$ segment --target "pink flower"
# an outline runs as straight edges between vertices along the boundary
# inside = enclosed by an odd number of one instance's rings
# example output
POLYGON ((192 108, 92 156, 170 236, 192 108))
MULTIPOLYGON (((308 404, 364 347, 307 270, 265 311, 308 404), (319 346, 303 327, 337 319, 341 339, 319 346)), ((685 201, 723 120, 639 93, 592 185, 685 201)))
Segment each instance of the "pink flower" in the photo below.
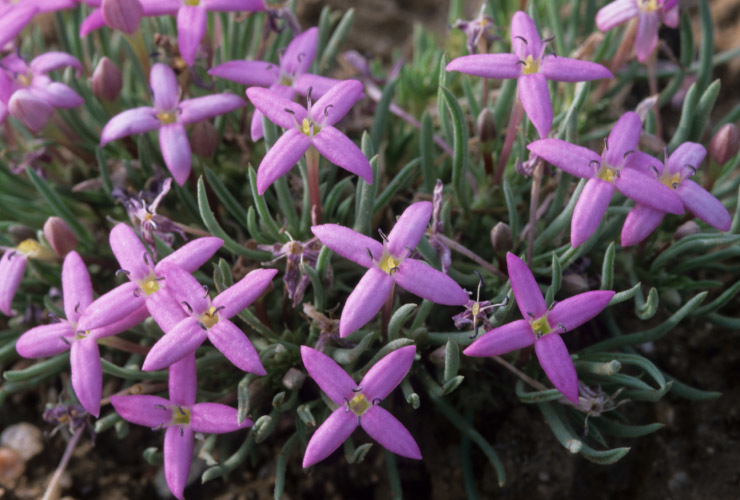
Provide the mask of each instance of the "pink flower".
POLYGON ((0 48, 3 47, 20 33, 36 14, 74 8, 77 4, 75 0, 27 0, 23 1, 15 0, 0 0, 0 48))
POLYGON ((12 301, 21 282, 24 274, 28 258, 45 259, 55 259, 55 255, 50 248, 41 246, 38 241, 31 239, 26 239, 16 246, 11 248, 1 247, 5 250, 0 261, 0 311, 9 317, 16 313, 12 308, 12 301))

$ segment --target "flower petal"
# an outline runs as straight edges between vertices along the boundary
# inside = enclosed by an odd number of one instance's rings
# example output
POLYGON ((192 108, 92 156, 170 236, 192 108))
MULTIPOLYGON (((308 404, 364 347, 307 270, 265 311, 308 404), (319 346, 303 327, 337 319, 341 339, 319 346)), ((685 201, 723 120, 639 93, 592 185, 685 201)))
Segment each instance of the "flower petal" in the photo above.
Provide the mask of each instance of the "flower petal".
POLYGON ((568 82, 578 82, 613 78, 613 74, 607 68, 600 64, 592 62, 550 55, 542 60, 540 68, 541 73, 548 79, 557 81, 568 82))
POLYGON ((516 54, 502 53, 496 54, 475 54, 459 57, 451 61, 446 67, 446 71, 455 71, 485 78, 505 79, 518 78, 522 72, 522 68, 520 64, 520 59, 516 54))
POLYGON ((723 231, 729 231, 732 223, 730 215, 728 211, 721 202, 710 193, 696 183, 687 179, 682 182, 678 188, 677 192, 686 208, 701 220, 714 227, 723 231))
POLYGON ((536 339, 529 321, 525 320, 517 320, 493 329, 487 332, 482 336, 476 340, 462 352, 467 356, 480 357, 497 356, 511 352, 532 345, 536 339))
POLYGON ((227 12, 239 11, 246 12, 258 12, 266 10, 263 0, 202 0, 203 5, 208 11, 227 12))
POLYGON ((607 139, 607 150, 605 154, 605 160, 610 166, 615 167, 622 165, 628 152, 637 150, 640 137, 642 130, 642 123, 638 114, 634 112, 625 112, 618 120, 613 127, 607 139))
POLYGON ((46 124, 55 109, 44 99, 28 89, 22 89, 14 92, 8 103, 8 109, 10 114, 18 120, 33 133, 38 133, 46 124))
POLYGON ((247 86, 256 86, 267 87, 279 81, 279 67, 273 63, 260 61, 236 60, 224 63, 211 68, 208 72, 210 75, 229 80, 247 86))
POLYGON ((546 138, 551 128, 553 117, 553 113, 547 80, 543 74, 533 74, 521 75, 518 79, 518 89, 521 102, 527 115, 539 134, 541 138, 546 138))
POLYGON ((59 322, 35 327, 27 331, 19 337, 16 343, 16 350, 21 357, 28 358, 32 358, 49 357, 64 352, 69 349, 75 334, 73 327, 69 322, 59 322))
POLYGON ((312 120, 323 127, 335 124, 340 121, 362 96, 363 92, 363 84, 358 80, 345 80, 330 88, 323 96, 313 103, 310 113, 312 120))
POLYGON ((293 81, 293 89, 301 95, 306 96, 310 88, 311 90, 311 96, 314 98, 320 98, 330 90, 334 86, 338 84, 340 80, 323 76, 310 74, 304 74, 293 81))
POLYGON ((31 20, 38 10, 38 7, 31 2, 27 2, 19 4, 5 6, 5 9, 0 9, 0 47, 3 47, 20 33, 31 20))
POLYGON ((311 437, 307 446, 303 461, 303 468, 306 468, 326 458, 338 448, 351 434, 356 428, 358 424, 356 415, 352 412, 347 412, 345 408, 341 407, 334 410, 324 422, 314 433, 311 437))
POLYGON ((646 205, 659 210, 675 214, 684 214, 684 207, 678 195, 670 188, 650 175, 645 175, 634 169, 623 168, 620 173, 619 177, 614 181, 614 186, 623 194, 629 198, 646 205))
POLYGON ((162 290, 151 295, 146 298, 146 309, 163 332, 168 332, 188 316, 185 312, 183 306, 166 290, 162 290))
POLYGON ((506 256, 508 272, 514 296, 523 318, 528 320, 531 314, 538 318, 545 314, 547 310, 544 298, 530 269, 521 259, 509 251, 506 256))
POLYGON ((176 182, 181 186, 184 184, 191 170, 192 155, 186 131, 184 125, 179 122, 161 126, 159 132, 159 140, 163 158, 165 163, 176 182))
POLYGON ((341 132, 332 126, 324 126, 318 134, 314 135, 311 139, 313 146, 328 160, 332 163, 346 170, 363 178, 369 184, 373 183, 372 168, 369 161, 355 143, 341 132))
POLYGON ((70 362, 71 368, 71 380, 74 391, 82 406, 91 414, 98 418, 100 411, 100 404, 102 393, 102 368, 99 350, 96 340, 92 338, 85 338, 72 342, 70 362))
POLYGON ((169 395, 172 403, 178 405, 191 406, 195 403, 197 390, 195 354, 191 354, 170 365, 168 377, 169 395))
POLYGON ((138 30, 143 14, 143 8, 141 4, 138 0, 102 0, 100 4, 100 9, 106 24, 110 27, 130 35, 134 34, 138 30))
POLYGON ((192 459, 194 440, 193 431, 189 428, 185 426, 175 426, 167 428, 164 441, 164 465, 166 482, 173 495, 180 500, 184 500, 184 491, 191 465, 192 459))
POLYGON ((15 313, 11 308, 14 296, 22 280, 26 268, 27 258, 23 255, 13 250, 8 250, 2 256, 0 260, 0 311, 9 317, 15 313))
POLYGON ((318 28, 312 27, 293 39, 287 47, 284 53, 280 59, 280 65, 283 73, 296 76, 301 75, 306 72, 312 63, 316 54, 318 39, 318 28))
POLYGON ((385 302, 393 287, 394 282, 393 278, 377 267, 371 267, 364 275, 349 296, 346 301, 340 317, 340 337, 346 337, 363 326, 373 318, 385 302))
POLYGON ((192 406, 191 411, 191 416, 190 427, 193 431, 212 434, 219 434, 232 432, 241 428, 251 427, 253 423, 249 418, 245 419, 240 425, 238 422, 237 410, 227 405, 215 403, 199 403, 192 406))
POLYGON ((278 95, 270 90, 257 87, 247 89, 246 94, 248 98, 257 109, 266 116, 274 123, 285 129, 294 129, 307 115, 306 109, 294 102, 278 95))
POLYGON ((143 11, 145 16, 175 15, 182 4, 182 0, 140 0, 143 7, 143 11))
POLYGON ((645 62, 652 53, 658 42, 658 37, 659 17, 657 12, 640 12, 639 17, 637 32, 635 40, 635 49, 639 62, 645 62))
POLYGON ((667 161, 668 172, 672 174, 679 173, 683 175, 690 175, 698 169, 706 156, 707 151, 701 144, 690 142, 686 142, 679 145, 676 149, 670 156, 667 161))
POLYGON ((599 290, 597 291, 591 291, 579 294, 556 303, 548 314, 547 319, 551 327, 554 329, 560 324, 564 325, 567 331, 573 330, 598 315, 608 304, 614 295, 615 291, 605 290, 599 290))
POLYGON ((188 124, 197 122, 230 112, 244 106, 246 103, 242 98, 234 94, 222 93, 182 101, 179 106, 181 111, 179 118, 179 123, 188 124))
MULTIPOLYGON (((187 303, 192 312, 188 315, 199 317, 209 309, 209 301, 206 297, 208 296, 203 287, 191 273, 172 263, 163 263, 157 267, 157 272, 165 277, 165 285, 167 290, 175 299, 178 303, 182 304, 187 303)), ((186 305, 184 309, 189 309, 186 305)))
POLYGON ((583 243, 596 231, 606 211, 614 192, 614 185, 597 178, 593 178, 588 180, 575 206, 571 223, 571 244, 573 248, 580 246, 583 243))
POLYGON ((211 342, 218 350, 222 352, 227 359, 238 368, 249 373, 254 373, 258 375, 266 375, 266 372, 260 360, 259 355, 248 337, 235 325, 230 321, 226 319, 220 319, 208 332, 208 337, 211 342))
POLYGON ((639 203, 631 209, 626 218, 621 233, 621 243, 623 247, 632 246, 642 241, 650 235, 658 226, 665 216, 665 212, 660 211, 639 203))
MULTIPOLYGON (((115 322, 102 327, 96 328, 89 331, 89 337, 98 339, 118 334, 119 333, 127 331, 140 323, 150 316, 150 312, 147 308, 146 303, 133 312, 115 322)), ((151 297, 147 298, 147 302, 151 300, 151 297)))
MULTIPOLYGON (((256 142, 263 138, 264 133, 262 120, 264 115, 257 109, 254 110, 250 127, 250 134, 253 142, 256 142)), ((287 87, 278 83, 275 83, 269 86, 269 90, 282 97, 291 101, 292 101, 295 95, 295 91, 292 87, 287 87)))
POLYGON ((353 396, 353 389, 357 388, 355 381, 332 359, 328 356, 305 345, 301 347, 301 354, 302 360, 307 372, 316 382, 324 393, 337 405, 342 405, 353 396))
POLYGON ((77 326, 78 330, 87 331, 107 326, 120 320, 135 312, 141 307, 145 305, 146 299, 144 294, 134 292, 139 288, 137 283, 127 282, 113 289, 92 302, 85 310, 79 320, 77 326))
POLYGON ((460 306, 465 305, 469 300, 469 296, 452 278, 422 261, 411 258, 406 258, 400 264, 397 271, 392 274, 392 278, 402 288, 420 297, 438 304, 460 306))
POLYGON ((555 388, 557 388, 566 398, 575 404, 578 402, 578 381, 576 371, 565 344, 560 336, 554 332, 543 336, 534 343, 535 351, 539 361, 545 373, 555 388))
POLYGON ((311 139, 296 128, 292 128, 281 136, 263 158, 258 168, 257 177, 257 186, 258 194, 262 195, 272 183, 296 165, 300 159, 311 146, 311 139))
POLYGON ((202 237, 189 242, 171 254, 161 260, 155 268, 157 270, 165 263, 173 263, 179 266, 183 269, 189 272, 194 272, 212 257, 223 245, 223 240, 216 237, 202 237))
POLYGON ((425 201, 413 203, 406 208, 396 222, 388 237, 388 243, 387 247, 390 254, 396 257, 400 257, 409 253, 407 249, 414 250, 425 233, 432 214, 433 207, 431 202, 425 201))
POLYGON ((206 31, 207 23, 207 9, 203 6, 193 6, 183 5, 178 11, 177 15, 178 41, 178 47, 182 57, 190 67, 194 64, 196 52, 201 41, 206 31))
POLYGON ((536 155, 544 159, 551 164, 572 175, 582 178, 590 178, 594 176, 594 170, 591 166, 591 162, 596 162, 601 163, 601 156, 589 149, 569 143, 559 139, 549 138, 534 141, 527 146, 530 151, 536 155))
POLYGON ((82 65, 78 59, 67 53, 55 51, 50 51, 36 57, 31 61, 30 66, 34 73, 46 73, 66 67, 72 67, 82 72, 82 65))
POLYGON ((649 154, 636 150, 634 152, 629 154, 625 160, 624 169, 630 168, 635 169, 644 174, 656 178, 656 170, 658 176, 663 173, 664 167, 663 163, 649 154))
POLYGON ((403 424, 385 409, 379 406, 374 406, 363 414, 360 419, 360 425, 368 434, 386 449, 396 454, 421 461, 422 456, 417 443, 403 424))
POLYGON ((639 15, 639 8, 634 0, 615 0, 603 7, 597 12, 596 19, 596 24, 601 31, 608 31, 634 17, 639 15))
POLYGON ((93 31, 101 28, 106 25, 105 21, 102 14, 102 9, 96 8, 83 20, 80 26, 80 31, 79 33, 80 37, 84 37, 93 31))
POLYGON ((258 269, 252 271, 245 276, 237 283, 220 293, 213 301, 213 305, 219 310, 218 315, 219 319, 229 319, 251 305, 265 290, 271 283, 277 273, 277 269, 258 269))
POLYGON ((124 111, 110 119, 101 132, 101 147, 114 140, 131 135, 143 133, 158 129, 162 123, 156 116, 156 112, 154 108, 150 107, 140 107, 124 111))
POLYGON ((412 365, 416 351, 416 346, 410 345, 393 351, 386 355, 371 367, 360 383, 360 387, 362 387, 362 392, 369 401, 373 401, 377 399, 383 400, 396 388, 407 374, 412 365))
POLYGON ((85 265, 82 259, 77 252, 73 250, 65 257, 62 269, 62 284, 64 303, 64 309, 67 320, 76 323, 82 313, 85 309, 93 300, 93 290, 89 274, 85 265))
POLYGON ((171 419, 170 401, 162 397, 151 395, 127 395, 125 396, 111 396, 111 403, 116 411, 121 417, 130 422, 139 425, 154 428, 168 423, 171 419))
POLYGON ((540 36, 534 21, 524 11, 517 11, 512 18, 511 27, 511 40, 513 49, 516 55, 522 60, 526 60, 527 56, 531 55, 534 59, 538 59, 542 52, 542 44, 540 36))
POLYGON ((674 29, 678 27, 679 21, 679 7, 676 0, 673 7, 668 6, 669 2, 665 3, 660 11, 660 17, 662 21, 665 25, 674 29))
POLYGON ((118 223, 111 231, 109 237, 109 242, 112 250, 121 268, 129 273, 128 275, 130 279, 138 281, 150 276, 153 273, 150 267, 151 257, 146 248, 132 228, 128 225, 124 223, 118 223))
POLYGON ((152 66, 150 74, 150 85, 152 90, 154 106, 159 111, 173 111, 177 105, 180 91, 177 78, 172 68, 165 64, 161 63, 157 63, 152 66))
POLYGON ((142 366, 142 370, 147 371, 159 370, 169 366, 195 351, 204 341, 207 337, 207 331, 197 325, 198 319, 194 317, 188 317, 171 329, 153 345, 146 357, 142 366))
POLYGON ((373 260, 379 260, 383 254, 383 245, 377 241, 371 238, 346 227, 335 224, 325 224, 311 227, 312 232, 321 242, 325 246, 329 248, 334 252, 343 257, 365 267, 369 268, 373 266, 373 260), (372 253, 372 260, 368 253, 372 253))

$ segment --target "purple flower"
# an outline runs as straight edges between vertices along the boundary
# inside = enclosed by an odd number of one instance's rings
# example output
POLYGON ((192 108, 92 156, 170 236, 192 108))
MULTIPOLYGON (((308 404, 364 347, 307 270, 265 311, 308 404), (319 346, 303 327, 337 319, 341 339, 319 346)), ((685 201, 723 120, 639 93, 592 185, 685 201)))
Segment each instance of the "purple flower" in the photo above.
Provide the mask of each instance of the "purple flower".
POLYGON ((92 415, 99 416, 100 402, 102 391, 102 370, 97 339, 113 335, 129 329, 144 320, 148 315, 146 308, 142 307, 120 320, 108 326, 88 331, 77 331, 77 321, 93 299, 93 291, 90 277, 83 261, 76 251, 71 251, 65 258, 62 270, 62 287, 66 320, 33 328, 22 335, 16 343, 16 350, 22 356, 28 358, 49 357, 70 349, 71 381, 76 395, 83 407, 92 415))
POLYGON ((548 308, 533 275, 525 263, 512 253, 507 253, 507 262, 512 290, 518 306, 524 319, 515 321, 489 331, 464 350, 465 355, 479 357, 498 356, 534 344, 536 354, 545 373, 554 386, 568 399, 574 403, 578 404, 578 381, 575 368, 565 345, 560 335, 574 329, 598 315, 608 304, 615 292, 611 291, 590 291, 571 297, 548 308))
POLYGON ((110 232, 110 246, 124 273, 130 281, 117 287, 100 297, 88 306, 78 323, 79 330, 90 330, 111 324, 126 316, 144 305, 161 327, 168 320, 161 318, 174 314, 173 310, 180 310, 173 298, 165 290, 166 284, 160 267, 167 263, 173 263, 192 273, 209 260, 223 244, 223 240, 215 237, 205 237, 193 240, 163 259, 155 265, 147 250, 131 227, 120 222, 110 232))
POLYGON ((545 54, 546 42, 542 41, 533 20, 525 13, 519 10, 512 18, 511 35, 513 54, 476 54, 459 57, 449 63, 446 68, 447 71, 457 71, 486 78, 518 78, 518 89, 520 100, 528 116, 542 138, 546 138, 552 125, 553 113, 547 80, 570 82, 586 81, 613 77, 610 71, 600 64, 557 56, 553 54, 545 54))
POLYGON ((599 10, 596 16, 596 24, 601 31, 607 31, 633 18, 638 17, 638 23, 635 44, 636 53, 639 61, 644 62, 654 50, 658 41, 658 30, 660 21, 672 28, 676 28, 679 22, 678 9, 678 0, 617 0, 608 4, 599 10))
POLYGON ((194 433, 221 434, 252 426, 253 422, 247 418, 239 424, 236 409, 222 404, 212 403, 195 403, 196 393, 196 373, 195 356, 191 355, 171 366, 169 370, 169 387, 170 399, 149 395, 111 396, 111 402, 116 411, 127 421, 155 429, 166 429, 164 441, 164 461, 165 477, 169 488, 175 497, 182 500, 193 455, 194 433))
MULTIPOLYGON (((660 182, 675 191, 686 209, 711 226, 724 231, 729 231, 731 226, 731 216, 722 203, 706 190, 689 178, 694 174, 706 155, 706 149, 699 144, 688 142, 680 145, 666 161, 665 165, 658 160, 643 153, 639 153, 646 159, 640 163, 646 175, 656 174, 660 182)), ((665 215, 663 210, 637 203, 629 213, 625 221, 621 235, 622 246, 631 246, 645 239, 658 225, 665 215)))
POLYGON ((276 257, 267 264, 273 264, 285 256, 286 262, 285 271, 283 278, 285 289, 294 309, 301 303, 310 280, 308 274, 304 273, 302 266, 316 267, 318 256, 322 245, 316 238, 303 242, 292 240, 286 243, 276 243, 272 245, 258 245, 258 249, 270 252, 276 257))
POLYGON ((183 185, 191 170, 191 151, 184 125, 193 123, 232 111, 244 105, 244 101, 236 95, 224 93, 190 99, 180 102, 177 79, 173 70, 162 63, 157 63, 152 68, 150 76, 154 107, 139 107, 122 112, 112 118, 106 125, 101 134, 101 147, 114 140, 134 134, 144 133, 159 128, 159 142, 165 163, 179 185, 183 185))
POLYGON ((116 29, 128 34, 132 34, 138 29, 142 17, 149 17, 173 14, 177 8, 173 3, 160 0, 81 0, 86 4, 95 8, 80 25, 80 36, 84 37, 91 32, 105 26, 116 29))
POLYGON ((583 147, 571 144, 558 139, 541 139, 528 145, 529 150, 555 166, 574 176, 589 179, 585 186, 575 207, 571 227, 571 246, 577 247, 587 240, 596 230, 605 213, 615 189, 633 200, 654 208, 677 214, 683 214, 683 205, 675 192, 652 176, 641 172, 648 167, 642 164, 645 160, 645 155, 636 154, 642 126, 639 116, 633 112, 627 112, 621 116, 610 133, 601 155, 583 147))
POLYGON ((338 406, 314 433, 307 446, 303 461, 303 468, 308 467, 324 459, 337 449, 359 425, 374 439, 388 450, 401 456, 421 460, 421 453, 417 444, 407 429, 392 415, 379 405, 402 380, 408 372, 413 362, 416 350, 415 346, 406 346, 389 353, 374 365, 363 378, 358 387, 348 374, 332 359, 318 351, 301 345, 301 354, 306 370, 328 397, 338 406))
POLYGON ((340 320, 340 337, 346 337, 367 323, 380 309, 393 289, 394 283, 415 295, 439 304, 463 306, 469 301, 468 295, 453 279, 422 261, 409 257, 425 232, 431 216, 432 202, 418 202, 409 206, 400 217, 383 244, 343 226, 328 224, 311 227, 313 232, 323 244, 341 256, 369 269, 347 299, 340 320))
POLYGON ((260 375, 266 374, 256 350, 245 334, 235 325, 229 319, 247 307, 262 294, 277 273, 276 269, 260 269, 252 271, 237 283, 225 290, 211 301, 208 294, 192 275, 175 264, 162 263, 160 270, 165 279, 169 291, 186 313, 186 317, 171 328, 165 330, 165 334, 151 349, 142 366, 143 370, 156 370, 171 365, 197 349, 207 337, 235 366, 242 370, 260 375))
POLYGON ((333 126, 347 113, 362 94, 362 83, 356 80, 346 80, 334 86, 311 106, 309 97, 309 110, 266 89, 255 87, 247 89, 247 96, 256 108, 276 124, 287 130, 266 154, 259 167, 257 175, 258 192, 261 196, 273 182, 292 168, 312 146, 330 162, 361 177, 368 183, 372 183, 372 169, 368 160, 357 146, 348 138, 333 126))
MULTIPOLYGON (((313 27, 293 39, 281 55, 279 67, 269 62, 245 60, 230 61, 216 66, 209 70, 208 74, 249 86, 267 87, 275 94, 290 101, 294 99, 296 92, 303 96, 307 95, 308 89, 312 89, 312 96, 319 98, 340 81, 335 79, 306 73, 315 58, 318 39, 318 29, 313 27)), ((263 137, 262 120, 262 113, 257 110, 252 117, 251 128, 251 136, 254 143, 263 137)))
POLYGON ((73 108, 81 105, 85 102, 74 90, 62 83, 52 81, 47 75, 48 72, 69 66, 81 71, 83 66, 75 57, 62 52, 48 52, 33 59, 29 64, 20 57, 14 54, 7 56, 0 61, 0 107, 0 123, 4 122, 10 113, 34 133, 39 132, 48 121, 55 108, 73 108))
POLYGON ((75 0, 28 0, 24 1, 12 0, 0 0, 0 48, 3 47, 20 33, 36 14, 74 8, 77 3, 75 0))
POLYGON ((35 240, 31 239, 26 239, 14 248, 1 247, 5 250, 0 261, 0 311, 9 317, 17 313, 11 309, 13 298, 22 280, 25 270, 28 258, 51 260, 56 258, 54 253, 50 248, 42 246, 35 240))
POLYGON ((470 54, 475 54, 482 37, 488 42, 496 40, 498 38, 493 34, 494 22, 493 18, 485 14, 486 2, 482 3, 477 19, 466 21, 459 19, 451 26, 462 31, 466 34, 466 46, 470 54))

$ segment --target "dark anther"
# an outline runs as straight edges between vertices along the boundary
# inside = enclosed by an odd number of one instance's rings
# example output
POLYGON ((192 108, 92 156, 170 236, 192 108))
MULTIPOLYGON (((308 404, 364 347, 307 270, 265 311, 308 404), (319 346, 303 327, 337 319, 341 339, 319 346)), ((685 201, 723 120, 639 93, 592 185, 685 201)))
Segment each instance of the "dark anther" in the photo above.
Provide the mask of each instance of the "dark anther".
POLYGON ((532 319, 536 319, 536 318, 535 314, 534 314, 530 312, 525 313, 532 319))
POLYGON ((386 234, 379 228, 378 231, 379 234, 384 241, 388 241, 388 238, 386 234))
POLYGON ((144 207, 146 212, 150 215, 154 215, 154 212, 151 211, 149 207, 145 205, 144 207))
POLYGON ((9 262, 17 253, 15 250, 13 250, 9 252, 8 257, 9 262))
POLYGON ((558 302, 554 300, 553 301, 548 308, 548 311, 552 311, 552 310, 556 304, 558 302))
POLYGON ((130 271, 123 269, 118 269, 115 274, 117 275, 119 274, 123 274, 127 276, 127 277, 130 276, 130 271))
POLYGON ((180 437, 183 437, 184 435, 184 433, 183 426, 178 426, 178 428, 180 433, 180 437))
POLYGON ((526 65, 526 62, 523 60, 519 60, 515 63, 517 64, 526 65))
POLYGON ((653 172, 654 173, 656 178, 658 178, 660 177, 660 173, 658 169, 655 165, 650 165, 650 167, 649 167, 653 172))
POLYGON ((372 403, 373 406, 375 406, 379 405, 382 401, 382 399, 380 398, 374 398, 371 403, 372 403))
POLYGON ((528 44, 527 40, 524 37, 520 36, 515 36, 515 39, 518 39, 522 41, 523 43, 528 44))
POLYGON ((49 313, 49 317, 53 322, 58 323, 62 321, 58 316, 52 313, 49 313))
POLYGON ((145 251, 142 257, 144 262, 144 263, 148 265, 149 263, 149 259, 150 257, 148 253, 146 252, 145 251))
POLYGON ((392 275, 399 271, 401 269, 397 266, 395 266, 390 269, 390 275, 392 275))
POLYGON ((634 150, 629 150, 625 152, 623 158, 626 159, 628 155, 632 154, 633 152, 634 154, 634 150))
POLYGON ((163 405, 159 404, 155 404, 154 407, 155 409, 168 410, 166 409, 168 408, 163 405))
POLYGON ((609 151, 608 150, 609 148, 608 143, 608 139, 606 136, 604 139, 604 146, 605 150, 609 151))
POLYGON ((284 108, 284 111, 294 116, 295 116, 295 112, 292 110, 288 108, 284 108))
POLYGON ((672 184, 672 188, 675 190, 679 187, 679 183, 677 182, 673 182, 672 184))
POLYGON ((362 391, 363 390, 363 386, 361 384, 359 387, 355 388, 352 389, 353 392, 357 393, 362 391))
POLYGON ((135 297, 139 297, 141 292, 141 289, 139 288, 135 288, 137 289, 134 289, 133 293, 135 297))
POLYGON ((265 69, 269 71, 270 70, 273 68, 273 64, 268 64, 265 69))
POLYGON ((165 280, 165 276, 159 276, 154 278, 154 281, 159 282, 165 280))
POLYGON ((180 405, 177 405, 178 410, 179 410, 182 415, 186 415, 186 413, 180 405))
POLYGON ((298 62, 301 62, 303 58, 304 56, 305 58, 305 54, 301 52, 297 54, 297 58, 298 62))
POLYGON ((617 179, 621 179, 621 170, 615 170, 615 175, 617 179))
POLYGON ((213 311, 213 315, 215 315, 220 311, 225 309, 227 307, 223 306, 219 306, 213 311))
POLYGON ((328 110, 335 106, 332 104, 328 104, 324 109, 323 113, 325 117, 328 117, 328 110))
POLYGON ((204 292, 204 298, 208 297, 209 290, 207 285, 203 285, 204 292))
POLYGON ((165 424, 161 423, 156 426, 152 428, 151 427, 152 431, 158 431, 162 429, 164 425, 165 424))
POLYGON ((555 35, 551 36, 541 40, 542 43, 546 44, 555 39, 555 35))
POLYGON ((75 313, 78 313, 79 314, 80 303, 78 302, 77 302, 74 308, 75 313))
POLYGON ((63 337, 59 337, 65 344, 71 347, 71 343, 70 342, 67 338, 63 337))
POLYGON ((600 162, 596 160, 591 160, 589 163, 589 167, 592 168, 593 168, 595 163, 596 167, 596 168, 600 168, 601 166, 600 162))
POLYGON ((371 261, 375 260, 374 259, 374 258, 371 251, 367 246, 366 249, 366 250, 371 261))
POLYGON ((477 270, 472 271, 478 276, 479 280, 479 291, 481 286, 482 287, 484 283, 483 280, 481 273, 477 270))
POLYGON ((208 329, 202 322, 199 321, 195 324, 198 324, 196 325, 202 329, 202 330, 207 331, 208 329))
POLYGON ((190 306, 188 302, 184 301, 182 301, 182 304, 188 309, 188 313, 192 315, 193 314, 193 310, 191 306, 190 306))
POLYGON ((473 335, 468 338, 472 340, 475 339, 478 335, 478 328, 477 328, 473 331, 473 335))
POLYGON ((497 307, 500 306, 504 306, 508 305, 508 304, 510 300, 508 296, 505 296, 504 299, 505 300, 501 303, 493 305, 497 307))
POLYGON ((568 331, 566 327, 562 322, 558 322, 557 325, 559 327, 562 329, 562 333, 566 333, 568 331))
POLYGON ((309 87, 307 91, 307 100, 309 101, 311 100, 311 96, 313 88, 311 87, 309 87))
POLYGON ((350 406, 349 408, 350 402, 347 398, 344 398, 346 406, 345 407, 345 411, 346 413, 350 411, 350 406))
POLYGON ((697 171, 697 169, 693 166, 689 164, 687 164, 686 163, 685 168, 689 168, 692 172, 692 177, 697 171))

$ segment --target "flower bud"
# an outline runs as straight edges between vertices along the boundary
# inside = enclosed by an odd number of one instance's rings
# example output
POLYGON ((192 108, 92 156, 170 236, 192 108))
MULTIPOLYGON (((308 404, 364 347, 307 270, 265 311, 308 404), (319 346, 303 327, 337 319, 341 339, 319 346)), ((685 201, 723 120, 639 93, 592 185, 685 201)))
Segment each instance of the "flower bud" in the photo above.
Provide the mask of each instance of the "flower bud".
POLYGON ((513 248, 513 241, 510 227, 505 223, 499 222, 490 230, 490 237, 493 249, 497 253, 503 254, 509 251, 513 248))
POLYGON ((737 155, 740 148, 740 132, 734 123, 728 123, 721 127, 711 140, 709 147, 709 154, 712 159, 720 165, 724 165, 737 155))
POLYGON ((9 113, 18 120, 32 132, 37 133, 46 125, 54 110, 52 106, 26 89, 22 89, 13 93, 8 104, 9 113))
POLYGON ((137 31, 143 14, 143 9, 139 0, 102 0, 101 7, 102 16, 106 24, 110 27, 130 35, 137 31))
POLYGON ((214 155, 219 143, 219 137, 218 132, 214 125, 207 121, 201 121, 193 127, 190 137, 190 143, 192 151, 195 154, 202 157, 210 157, 214 155))
POLYGON ((488 108, 484 108, 477 117, 476 122, 476 130, 481 144, 488 145, 496 139, 497 135, 497 130, 493 114, 488 108))
POLYGON ((116 99, 120 94, 122 87, 122 76, 117 66, 107 57, 103 57, 99 62, 92 76, 92 90, 95 96, 103 100, 111 101, 116 99))
POLYGON ((306 377, 305 373, 295 368, 290 368, 285 374, 282 380, 283 386, 289 390, 294 391, 299 390, 302 386, 304 382, 306 377))
POLYGON ((442 345, 433 351, 429 355, 429 360, 435 365, 443 369, 445 365, 446 351, 446 346, 442 345))
POLYGON ((697 223, 692 220, 690 220, 679 226, 674 234, 674 239, 679 240, 685 237, 695 234, 699 233, 701 229, 697 223))
POLYGON ((78 239, 64 220, 59 217, 53 216, 48 218, 43 227, 43 233, 45 238, 49 245, 59 257, 63 257, 68 253, 76 248, 78 244, 78 239))

